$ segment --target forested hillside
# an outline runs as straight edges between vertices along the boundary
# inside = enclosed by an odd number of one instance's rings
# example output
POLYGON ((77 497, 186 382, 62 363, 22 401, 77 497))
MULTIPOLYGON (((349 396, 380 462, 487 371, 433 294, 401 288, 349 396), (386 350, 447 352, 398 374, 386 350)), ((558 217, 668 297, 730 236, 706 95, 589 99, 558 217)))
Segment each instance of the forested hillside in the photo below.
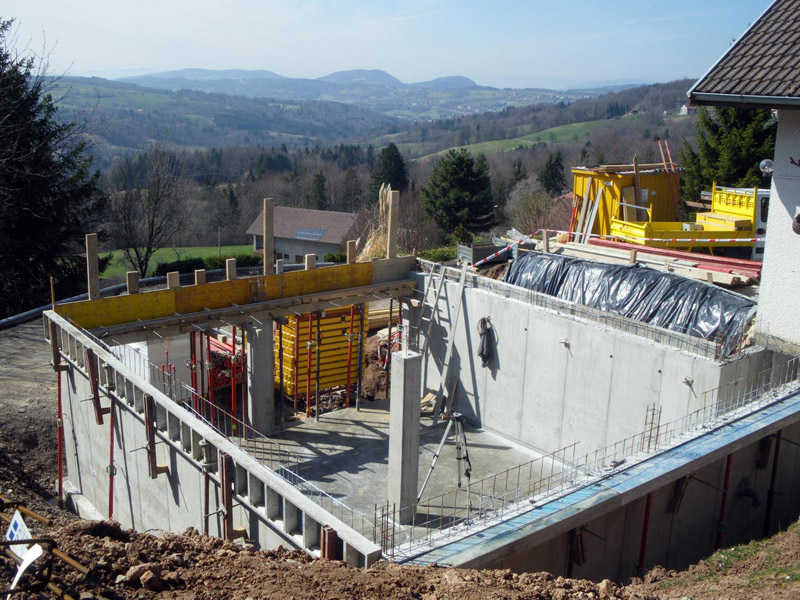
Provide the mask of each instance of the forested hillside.
POLYGON ((308 101, 283 101, 212 94, 183 90, 175 92, 149 88, 97 78, 66 77, 54 81, 52 92, 59 108, 59 118, 64 121, 86 122, 86 130, 94 142, 93 151, 99 167, 107 167, 115 159, 128 153, 145 150, 151 141, 158 140, 171 146, 189 149, 241 146, 279 146, 300 147, 333 144, 343 140, 362 138, 378 127, 390 128, 396 124, 395 120, 365 108, 334 102, 308 101))

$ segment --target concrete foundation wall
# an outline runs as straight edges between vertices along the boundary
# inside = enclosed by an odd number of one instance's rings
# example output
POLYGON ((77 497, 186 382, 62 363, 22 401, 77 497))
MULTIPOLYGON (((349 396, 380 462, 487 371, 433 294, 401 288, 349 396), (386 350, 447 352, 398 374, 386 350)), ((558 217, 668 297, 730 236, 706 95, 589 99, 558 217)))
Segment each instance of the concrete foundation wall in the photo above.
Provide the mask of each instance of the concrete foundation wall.
POLYGON ((208 534, 224 536, 223 495, 220 470, 223 452, 233 460, 233 527, 239 529, 260 548, 288 546, 319 554, 319 527, 329 525, 335 529, 341 545, 341 558, 357 566, 367 566, 381 555, 378 547, 306 497, 301 491, 178 405, 121 363, 111 354, 57 315, 48 311, 46 317, 58 325, 58 342, 63 359, 70 367, 62 378, 63 413, 66 447, 68 489, 74 490, 72 502, 89 502, 104 518, 109 516, 109 470, 111 443, 114 451, 113 517, 125 526, 142 531, 152 529, 180 532, 191 526, 203 533, 204 517, 208 513, 208 534), (91 348, 100 359, 101 406, 112 407, 114 418, 113 443, 111 437, 111 414, 103 414, 103 424, 97 424, 87 364, 86 348, 91 348), (167 467, 167 472, 150 478, 148 466, 148 449, 144 413, 144 394, 153 396, 156 413, 156 463, 167 467), (206 476, 208 480, 208 511, 205 506, 206 476))
MULTIPOLYGON (((730 381, 755 374, 767 366, 768 354, 757 349, 724 364, 594 322, 586 321, 468 286, 459 322, 455 326, 455 346, 451 365, 459 380, 454 407, 473 423, 544 452, 550 452, 579 441, 579 452, 588 452, 616 442, 644 430, 648 407, 655 405, 661 409, 661 423, 669 422, 703 406, 704 393, 730 381), (483 316, 491 319, 493 355, 485 369, 477 355, 479 342, 478 323, 483 316)), ((455 313, 457 282, 447 281, 438 304, 438 319, 431 330, 430 351, 423 365, 423 380, 427 389, 438 389, 449 336, 453 329, 452 317, 455 313)), ((424 276, 419 287, 424 290, 424 276)))
MULTIPOLYGON (((637 573, 647 497, 642 497, 578 526, 571 532, 560 535, 533 548, 481 563, 481 568, 509 568, 521 572, 549 571, 553 574, 598 580, 609 577, 623 583, 637 573), (574 551, 570 567, 570 544, 575 534, 582 536, 584 561, 581 565, 578 551, 574 551)), ((668 569, 681 569, 713 553, 715 548, 726 465, 724 457, 698 470, 688 479, 682 500, 676 510, 669 510, 675 491, 675 481, 653 491, 644 569, 660 564, 668 569)), ((765 460, 759 469, 758 460, 762 442, 751 444, 735 452, 732 457, 725 522, 722 526, 722 548, 763 537, 775 449, 774 436, 765 460), (757 500, 744 494, 746 490, 754 491, 757 500)), ((766 532, 773 534, 791 524, 800 510, 795 500, 800 492, 800 425, 796 424, 782 430, 779 466, 774 484, 775 496, 766 532)))

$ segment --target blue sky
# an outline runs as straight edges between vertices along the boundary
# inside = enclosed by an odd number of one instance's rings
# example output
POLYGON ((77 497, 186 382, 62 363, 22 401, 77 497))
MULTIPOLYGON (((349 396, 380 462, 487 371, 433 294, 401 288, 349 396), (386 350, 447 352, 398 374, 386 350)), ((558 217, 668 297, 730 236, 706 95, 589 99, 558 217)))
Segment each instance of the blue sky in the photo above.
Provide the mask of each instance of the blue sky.
POLYGON ((699 77, 766 8, 771 0, 590 1, 586 0, 469 1, 405 0, 401 2, 364 1, 170 0, 4 0, 0 16, 17 19, 16 46, 18 50, 48 55, 51 73, 113 77, 193 67, 215 69, 268 69, 290 77, 319 77, 338 70, 361 68, 386 70, 406 83, 449 75, 466 75, 480 84, 502 87, 570 87, 612 82, 663 82, 685 77, 699 77))

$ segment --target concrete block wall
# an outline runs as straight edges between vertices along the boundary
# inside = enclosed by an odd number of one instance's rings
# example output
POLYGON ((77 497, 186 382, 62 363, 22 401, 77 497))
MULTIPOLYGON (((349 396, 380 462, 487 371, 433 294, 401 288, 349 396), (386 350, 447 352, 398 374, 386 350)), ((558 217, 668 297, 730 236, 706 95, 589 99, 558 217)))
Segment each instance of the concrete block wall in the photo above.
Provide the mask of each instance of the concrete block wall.
MULTIPOLYGON (((456 325, 452 365, 459 380, 454 407, 473 423, 547 454, 579 440, 579 454, 610 445, 644 430, 648 407, 660 406, 662 424, 678 418, 703 407, 704 393, 732 380, 752 375, 765 368, 766 352, 755 349, 738 358, 723 363, 599 323, 536 306, 467 285, 461 317, 456 325), (478 321, 485 316, 491 318, 493 356, 485 369, 477 355, 479 340, 478 321)), ((437 306, 439 318, 431 330, 430 351, 423 365, 423 380, 427 389, 439 389, 441 365, 453 327, 458 282, 448 279, 437 306)), ((418 275, 422 290, 429 275, 418 275)))
POLYGON ((380 556, 380 548, 306 497, 303 493, 139 377, 99 344, 53 312, 48 311, 44 318, 57 324, 57 341, 63 361, 70 366, 62 380, 68 481, 81 499, 90 502, 102 516, 109 515, 109 464, 111 437, 110 415, 104 415, 102 424, 97 424, 86 362, 86 349, 91 348, 101 362, 101 403, 103 407, 114 406, 114 493, 113 518, 124 525, 141 531, 151 529, 180 532, 191 526, 203 533, 204 515, 208 515, 208 534, 220 536, 224 534, 222 493, 220 472, 222 452, 230 455, 233 461, 233 526, 243 528, 248 538, 261 548, 287 546, 318 554, 319 528, 323 525, 334 527, 340 542, 339 555, 353 565, 368 566, 380 556), (144 394, 153 395, 156 408, 156 463, 167 467, 168 472, 153 479, 149 477, 144 411, 144 394), (204 507, 206 476, 209 491, 208 514, 204 507))
MULTIPOLYGON (((518 572, 548 571, 556 575, 566 575, 570 570, 573 577, 597 580, 609 578, 622 582, 637 574, 647 496, 641 497, 579 525, 573 531, 578 532, 583 528, 584 563, 570 565, 570 532, 563 533, 523 551, 510 552, 503 557, 481 563, 482 568, 510 568, 518 572)), ((669 510, 676 489, 674 481, 653 491, 644 566, 645 570, 657 564, 669 569, 682 569, 713 553, 717 536, 726 462, 724 456, 691 474, 677 510, 669 510)), ((759 466, 758 461, 762 440, 748 445, 732 453, 731 471, 722 540, 722 548, 761 538, 764 531, 773 460, 775 455, 775 440, 772 436, 766 461, 759 466), (747 489, 755 491, 758 501, 742 493, 747 489)), ((800 446, 800 423, 782 429, 779 466, 774 484, 776 495, 767 528, 769 535, 784 529, 797 518, 798 510, 795 499, 800 492, 800 446)))

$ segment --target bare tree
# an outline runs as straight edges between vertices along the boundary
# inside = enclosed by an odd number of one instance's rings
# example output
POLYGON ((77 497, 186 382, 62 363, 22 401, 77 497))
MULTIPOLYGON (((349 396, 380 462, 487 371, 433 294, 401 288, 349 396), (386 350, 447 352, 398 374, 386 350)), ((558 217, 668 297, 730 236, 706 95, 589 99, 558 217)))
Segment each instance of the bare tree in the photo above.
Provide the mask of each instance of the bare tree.
POLYGON ((122 249, 126 258, 142 277, 146 277, 153 254, 167 245, 182 226, 190 180, 185 176, 179 157, 160 144, 153 144, 147 153, 134 158, 125 158, 111 175, 110 228, 111 239, 115 246, 122 249))
POLYGON ((556 201, 549 196, 539 183, 533 180, 526 178, 517 183, 511 191, 509 201, 509 208, 511 212, 511 222, 514 227, 521 232, 526 233, 534 232, 541 228, 550 226, 556 201))

